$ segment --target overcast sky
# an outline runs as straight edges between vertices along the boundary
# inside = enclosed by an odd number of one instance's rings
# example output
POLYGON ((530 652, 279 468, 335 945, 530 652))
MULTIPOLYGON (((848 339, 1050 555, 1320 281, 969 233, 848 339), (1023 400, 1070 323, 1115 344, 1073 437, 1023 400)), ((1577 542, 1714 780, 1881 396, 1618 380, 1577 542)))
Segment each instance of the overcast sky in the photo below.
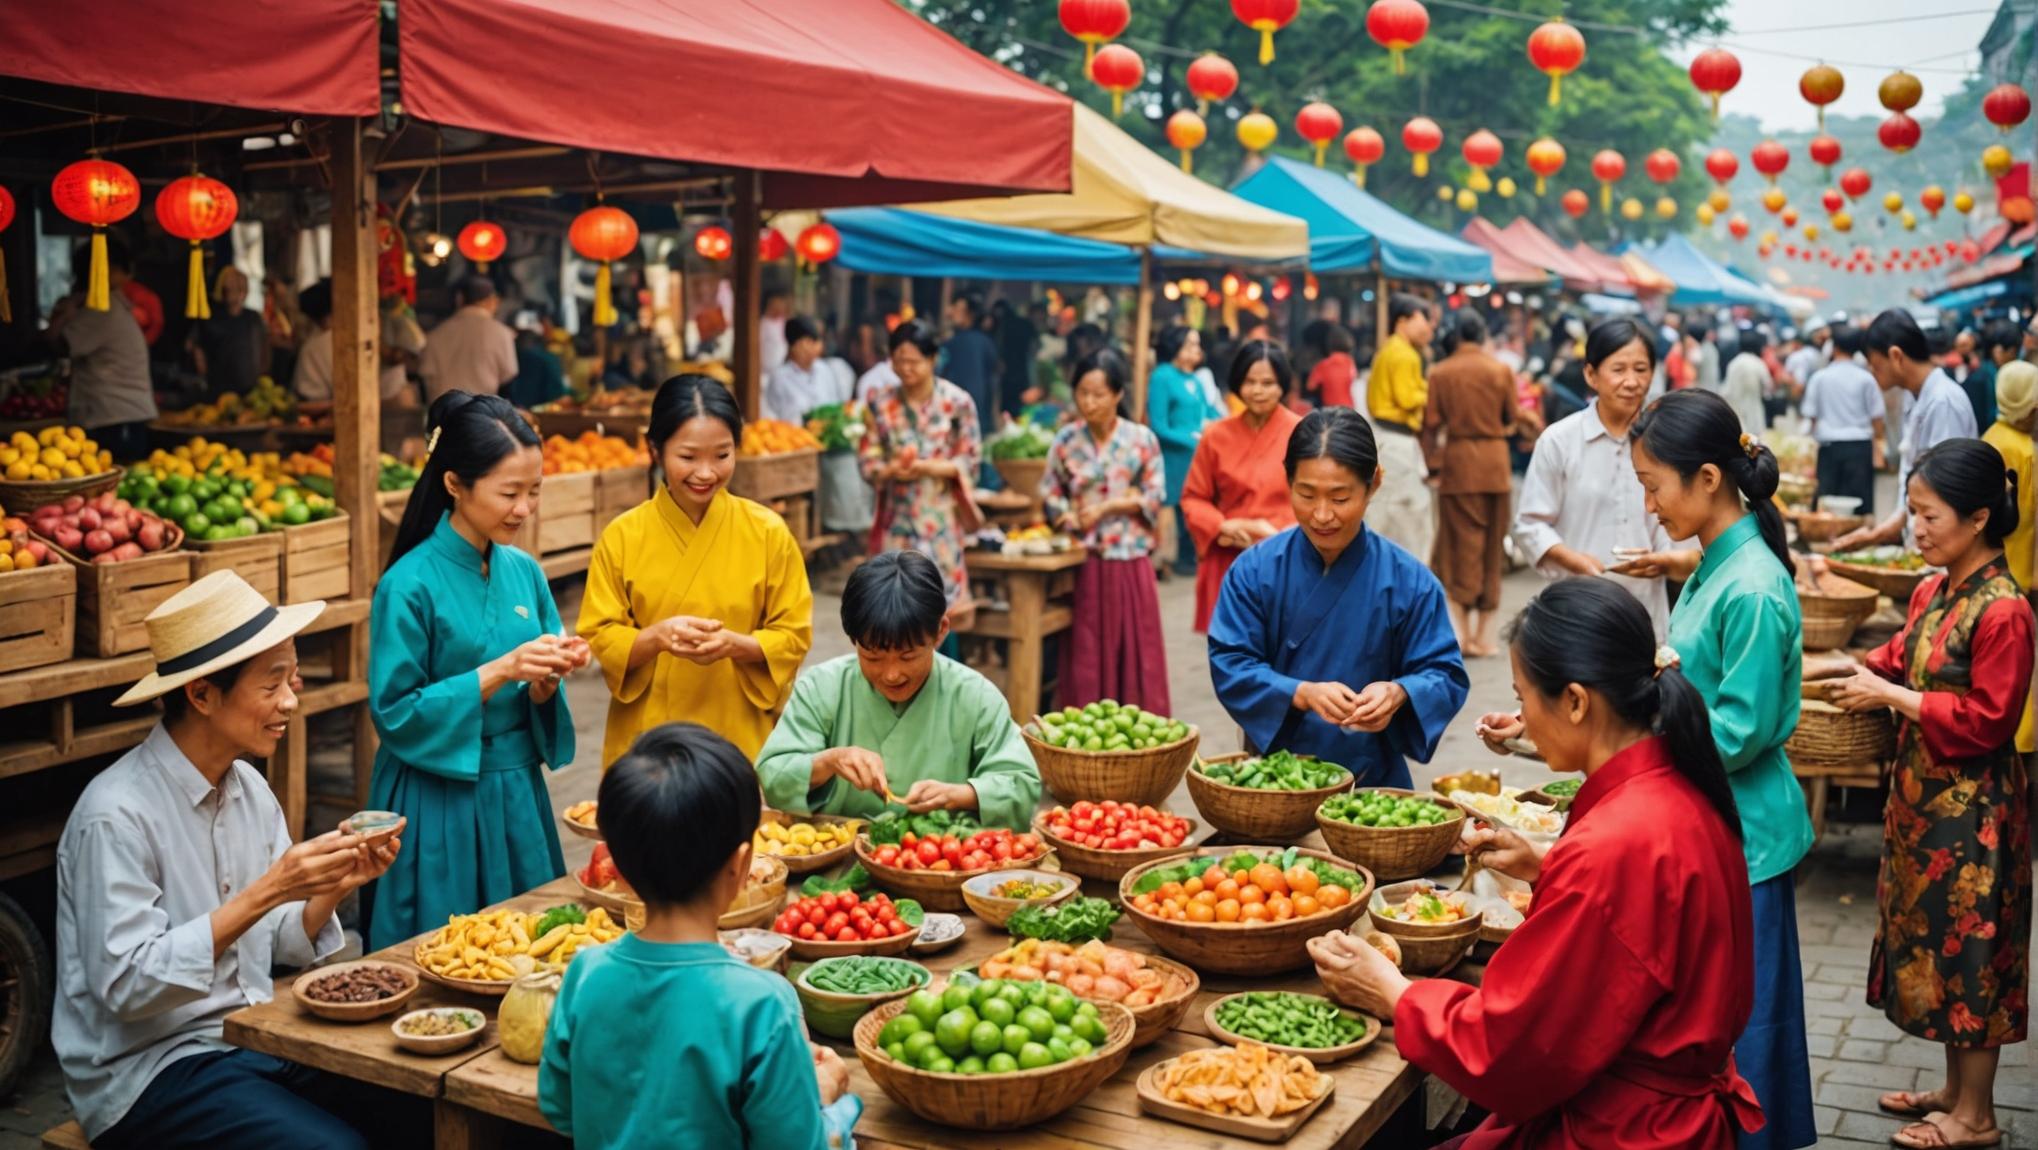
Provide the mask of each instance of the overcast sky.
MULTIPOLYGON (((1875 93, 1881 79, 1900 65, 1914 72, 1923 82, 1924 101, 1912 114, 1924 119, 1938 116, 1945 95, 1962 82, 1961 73, 1978 65, 1977 46, 1997 7, 1993 0, 1730 0, 1727 15, 1732 30, 1721 42, 1740 58, 1744 72, 1740 83, 1724 100, 1725 109, 1759 116, 1766 127, 1779 130, 1812 128, 1817 111, 1801 97, 1796 87, 1801 74, 1820 58, 1840 69, 1846 77, 1845 93, 1830 109, 1837 114, 1884 115, 1875 93), (1873 22, 1920 16, 1934 8, 1955 13, 1881 24, 1873 22), (1827 30, 1771 32, 1817 25, 1842 25, 1827 30)), ((1696 44, 1680 58, 1686 60, 1709 44, 1696 44)))

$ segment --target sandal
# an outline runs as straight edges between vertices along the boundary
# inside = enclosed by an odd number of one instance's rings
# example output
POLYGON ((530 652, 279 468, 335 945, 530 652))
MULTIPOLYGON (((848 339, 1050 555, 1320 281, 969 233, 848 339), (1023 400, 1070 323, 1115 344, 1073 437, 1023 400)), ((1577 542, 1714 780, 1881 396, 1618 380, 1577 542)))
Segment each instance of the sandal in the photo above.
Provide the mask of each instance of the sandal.
POLYGON ((1899 1117, 1922 1118, 1933 1111, 1944 1109, 1939 1104, 1942 1100, 1943 1091, 1923 1092, 1897 1091, 1882 1095, 1878 1101, 1878 1106, 1884 1113, 1899 1117))
MULTIPOLYGON (((1944 1124, 1932 1121, 1928 1118, 1905 1127, 1892 1135, 1891 1140, 1894 1145, 1912 1150, 1976 1150, 1998 1146, 2002 1140, 2002 1132, 1998 1127, 1957 1141, 1948 1135, 1944 1124)), ((1936 1111, 1932 1116, 1952 1121, 1950 1116, 1936 1111)))

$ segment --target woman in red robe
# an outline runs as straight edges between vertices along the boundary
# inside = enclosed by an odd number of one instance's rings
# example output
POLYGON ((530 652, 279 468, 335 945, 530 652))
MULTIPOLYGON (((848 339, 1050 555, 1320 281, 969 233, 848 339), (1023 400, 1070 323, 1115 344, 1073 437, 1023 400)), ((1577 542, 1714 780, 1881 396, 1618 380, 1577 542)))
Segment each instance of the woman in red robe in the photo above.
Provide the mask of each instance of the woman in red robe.
MULTIPOLYGON (((1586 772, 1563 836, 1543 854, 1509 830, 1468 828, 1464 843, 1477 864, 1533 883, 1534 898, 1525 921, 1495 955, 1478 987, 1440 978, 1410 983, 1380 951, 1338 931, 1310 943, 1320 974, 1335 998, 1392 1021, 1399 1053, 1493 1113, 1458 1144, 1461 1150, 1619 1146, 1626 1150, 1726 1148, 1764 1123, 1752 1089, 1734 1070, 1731 1048, 1750 1016, 1754 994, 1751 898, 1735 806, 1698 691, 1678 672, 1675 651, 1656 647, 1649 614, 1630 594, 1601 580, 1575 577, 1551 585, 1525 607, 1509 634, 1514 681, 1523 705, 1520 721, 1553 770, 1586 772)), ((1481 726, 1514 726, 1514 716, 1490 715, 1481 726)))
POLYGON ((1289 438, 1301 418, 1282 403, 1295 377, 1281 345, 1267 340, 1252 340, 1240 346, 1229 367, 1228 388, 1246 405, 1242 412, 1207 426, 1196 449, 1181 494, 1180 506, 1197 550, 1195 632, 1205 634, 1227 571, 1244 548, 1296 524, 1283 463, 1289 438))

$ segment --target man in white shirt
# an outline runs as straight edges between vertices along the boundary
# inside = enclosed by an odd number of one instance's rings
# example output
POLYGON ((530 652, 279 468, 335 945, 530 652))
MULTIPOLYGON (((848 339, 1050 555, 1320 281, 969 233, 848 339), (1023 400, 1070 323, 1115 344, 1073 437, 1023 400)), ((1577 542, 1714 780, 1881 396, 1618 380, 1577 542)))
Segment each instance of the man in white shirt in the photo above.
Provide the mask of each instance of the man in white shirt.
POLYGON ((447 391, 459 390, 477 394, 498 394, 502 385, 516 376, 518 369, 513 331, 494 316, 499 301, 493 284, 486 276, 472 275, 462 281, 456 293, 463 306, 432 330, 418 367, 424 379, 428 406, 447 391))
POLYGON ((1760 330, 1750 329, 1741 332, 1739 350, 1728 365, 1719 393, 1739 415, 1744 434, 1762 436, 1769 426, 1763 401, 1772 379, 1761 353, 1766 344, 1766 338, 1760 330))
POLYGON ((147 453, 147 425, 157 414, 150 369, 148 344, 132 310, 117 297, 106 311, 85 306, 83 288, 59 303, 51 315, 50 335, 62 343, 70 364, 68 417, 119 460, 136 459, 147 453))
POLYGON ((787 332, 787 324, 792 315, 788 294, 780 289, 764 293, 759 333, 760 370, 768 372, 784 362, 789 354, 790 338, 787 332))
POLYGON ((303 967, 340 951, 344 939, 334 912, 343 897, 385 872, 402 842, 335 830, 292 846, 280 805, 260 773, 243 760, 270 758, 297 708, 298 666, 293 636, 320 615, 322 602, 276 608, 231 570, 206 576, 163 602, 145 618, 156 669, 117 701, 120 706, 164 698, 164 717, 144 741, 86 785, 58 843, 56 928, 59 978, 51 1030, 71 1105, 92 1144, 102 1150, 171 1145, 255 1150, 281 1146, 363 1150, 372 1143, 352 1123, 391 1108, 388 1099, 339 1099, 345 1085, 318 1072, 225 1043, 222 1020, 234 1010, 273 999, 272 966, 303 967))
POLYGON ((1867 366, 1883 389, 1901 389, 1916 399, 1904 416, 1895 510, 1883 522, 1848 533, 1835 542, 1835 550, 1843 551, 1910 540, 1907 494, 1907 482, 1921 454, 1946 439, 1978 436, 1973 410, 1964 391, 1944 371, 1934 365, 1926 337, 1910 313, 1902 309, 1888 309, 1877 316, 1865 332, 1864 349, 1867 366))
MULTIPOLYGON (((332 282, 327 278, 307 288, 299 295, 298 306, 312 328, 299 347, 292 380, 292 389, 302 401, 327 404, 333 401, 334 352, 331 328, 332 282)), ((379 376, 380 394, 385 403, 396 403, 410 387, 401 356, 386 354, 379 376)), ((401 326, 392 324, 390 314, 385 312, 380 342, 386 353, 393 346, 407 346, 414 339, 418 348, 423 346, 422 331, 412 334, 401 326)), ((405 406, 415 406, 414 396, 405 406)))
POLYGON ((1823 349, 1828 339, 1829 329, 1825 321, 1815 321, 1816 326, 1806 333, 1803 344, 1787 356, 1784 363, 1784 369, 1801 394, 1808 387, 1811 377, 1826 364, 1826 355, 1823 349))
POLYGON ((1885 403, 1876 379, 1857 359, 1864 333, 1844 325, 1831 332, 1834 353, 1832 362, 1812 372, 1805 386, 1800 412, 1811 422, 1811 433, 1817 444, 1817 495, 1858 498, 1857 514, 1874 516, 1874 477, 1884 467, 1885 403))
POLYGON ((795 316, 787 320, 785 329, 788 345, 787 359, 767 373, 763 387, 762 404, 764 417, 796 424, 803 423, 807 412, 824 405, 845 402, 851 397, 843 388, 832 361, 822 360, 823 344, 818 326, 807 317, 795 316))

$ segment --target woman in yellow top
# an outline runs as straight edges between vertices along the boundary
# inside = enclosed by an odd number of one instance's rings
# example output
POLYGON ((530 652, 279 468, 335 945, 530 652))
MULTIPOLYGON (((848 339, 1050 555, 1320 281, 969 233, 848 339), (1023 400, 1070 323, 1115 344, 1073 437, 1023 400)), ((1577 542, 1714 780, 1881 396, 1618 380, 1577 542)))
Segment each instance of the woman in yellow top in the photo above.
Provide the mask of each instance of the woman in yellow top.
POLYGON ((1366 408, 1377 442, 1381 477, 1369 505, 1367 526, 1377 534, 1399 545, 1422 564, 1430 563, 1435 533, 1432 500, 1419 439, 1428 401, 1428 387, 1424 374, 1424 353, 1435 330, 1427 302, 1416 296, 1396 292, 1388 301, 1388 333, 1372 361, 1366 389, 1366 408))
POLYGON ((601 759, 605 767, 626 752, 640 732, 681 718, 708 726, 753 758, 763 746, 812 640, 812 598, 801 548, 776 512, 724 490, 734 470, 743 421, 734 399, 718 381, 697 374, 667 379, 653 401, 648 436, 665 479, 651 499, 623 514, 605 529, 593 552, 577 628, 588 642, 612 692, 601 759))
MULTIPOLYGON (((2012 577, 2028 598, 2033 594, 2034 561, 2038 561, 2038 477, 2032 473, 2038 469, 2033 436, 2034 414, 2038 414, 2038 365, 2023 361, 2011 361, 1998 368, 1995 380, 1996 420, 1980 437, 1998 450, 2007 468, 2016 475, 2018 526, 2004 539, 2004 558, 2012 577)), ((2015 737, 2016 750, 2026 755, 2038 749, 2038 714, 2029 698, 2015 737)))

